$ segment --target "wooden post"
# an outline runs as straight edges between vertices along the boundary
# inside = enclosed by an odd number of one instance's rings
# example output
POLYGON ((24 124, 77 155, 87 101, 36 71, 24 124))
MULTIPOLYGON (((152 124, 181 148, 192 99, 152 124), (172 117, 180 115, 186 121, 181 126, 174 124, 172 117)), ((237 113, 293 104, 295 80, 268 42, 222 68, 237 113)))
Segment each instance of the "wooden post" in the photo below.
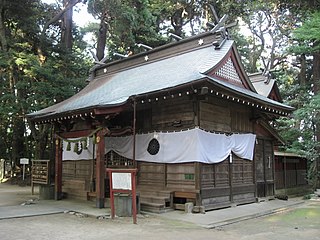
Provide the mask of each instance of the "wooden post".
POLYGON ((136 155, 136 101, 134 98, 133 105, 133 154, 132 158, 133 162, 135 168, 137 168, 136 155))
MULTIPOLYGON (((200 193, 201 191, 201 168, 202 164, 198 162, 195 162, 194 165, 194 169, 195 173, 194 171, 195 189, 200 193)), ((201 195, 202 194, 197 194, 196 200, 196 204, 197 206, 201 206, 202 204, 202 199, 201 195)))
POLYGON ((104 161, 105 149, 105 139, 104 135, 106 134, 106 131, 102 129, 102 130, 98 131, 96 139, 97 146, 96 153, 96 207, 99 208, 104 208, 105 194, 105 165, 104 161))
POLYGON ((56 137, 55 144, 56 148, 55 149, 55 200, 61 200, 62 198, 62 143, 61 139, 57 138, 56 137))
POLYGON ((266 167, 266 148, 265 150, 266 146, 266 140, 263 139, 262 141, 263 151, 263 155, 262 153, 263 159, 263 176, 264 180, 263 178, 264 184, 264 196, 262 197, 267 197, 268 194, 267 189, 268 191, 267 186, 266 171, 267 170, 266 167))
POLYGON ((228 159, 229 165, 229 180, 230 194, 229 198, 231 203, 233 203, 234 202, 233 197, 233 160, 232 151, 229 156, 229 161, 228 159))
POLYGON ((135 168, 135 172, 134 170, 131 174, 132 194, 132 207, 133 223, 136 224, 137 224, 137 210, 136 205, 137 207, 136 198, 136 172, 137 172, 135 168))
POLYGON ((287 166, 286 161, 286 156, 284 156, 284 192, 286 196, 287 189, 286 191, 287 185, 287 173, 286 175, 287 171, 286 173, 287 168, 286 170, 287 166))
POLYGON ((272 175, 273 187, 273 195, 275 195, 276 190, 275 183, 276 185, 275 174, 276 174, 275 171, 276 173, 275 168, 275 162, 274 149, 274 145, 272 141, 272 146, 271 157, 272 171, 273 177, 272 175))

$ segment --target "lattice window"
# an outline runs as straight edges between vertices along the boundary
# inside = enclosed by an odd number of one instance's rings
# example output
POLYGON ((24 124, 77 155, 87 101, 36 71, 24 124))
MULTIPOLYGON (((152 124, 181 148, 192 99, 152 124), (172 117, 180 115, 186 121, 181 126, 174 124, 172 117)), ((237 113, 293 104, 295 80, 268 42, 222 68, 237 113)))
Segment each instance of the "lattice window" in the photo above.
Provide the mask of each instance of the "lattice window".
POLYGON ((231 58, 229 58, 226 62, 216 73, 216 75, 220 77, 236 83, 238 84, 242 84, 241 80, 239 76, 231 58))
POLYGON ((105 157, 106 162, 106 166, 109 168, 133 168, 134 164, 132 159, 124 158, 126 157, 121 156, 115 152, 113 151, 111 151, 107 153, 105 157))

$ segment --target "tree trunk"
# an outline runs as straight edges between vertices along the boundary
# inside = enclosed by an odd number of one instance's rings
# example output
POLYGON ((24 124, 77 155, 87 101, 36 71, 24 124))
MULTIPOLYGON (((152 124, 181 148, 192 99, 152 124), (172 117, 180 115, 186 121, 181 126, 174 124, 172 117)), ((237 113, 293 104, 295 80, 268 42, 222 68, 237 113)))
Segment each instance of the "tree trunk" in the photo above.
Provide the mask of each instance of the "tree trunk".
POLYGON ((0 37, 1 49, 6 52, 8 51, 8 47, 6 37, 5 30, 4 19, 4 15, 6 0, 0 0, 0 37))
MULTIPOLYGON (((320 86, 320 52, 318 51, 313 54, 313 85, 314 83, 313 89, 314 95, 316 95, 320 94, 319 92, 320 86)), ((320 120, 319 122, 320 117, 320 113, 318 112, 317 112, 315 117, 316 121, 315 132, 315 141, 319 143, 320 139, 320 120)), ((317 149, 317 153, 316 166, 316 171, 319 172, 320 162, 320 148, 318 145, 317 149)), ((319 174, 317 174, 318 178, 317 180, 316 187, 320 187, 320 178, 319 174)), ((314 45, 314 47, 319 45, 319 43, 317 41, 314 45)))
POLYGON ((106 44, 107 36, 107 26, 106 22, 105 17, 106 14, 102 14, 101 18, 99 31, 98 34, 97 44, 96 55, 99 61, 100 60, 104 58, 104 53, 106 44))
POLYGON ((62 26, 62 32, 61 37, 62 43, 67 50, 71 50, 72 48, 72 27, 73 11, 73 7, 68 8, 68 6, 70 3, 72 7, 73 6, 79 1, 75 0, 64 0, 63 3, 64 8, 67 9, 64 13, 63 17, 62 26), (71 1, 71 3, 68 2, 71 1))
POLYGON ((50 125, 39 125, 38 128, 36 128, 34 122, 29 121, 29 126, 31 130, 32 135, 35 143, 35 149, 34 151, 35 155, 35 159, 46 159, 47 155, 46 152, 48 140, 48 138, 50 131, 50 125))
POLYGON ((299 57, 300 63, 300 74, 299 72, 298 78, 300 86, 305 87, 306 85, 306 80, 307 72, 306 74, 307 69, 306 58, 305 54, 303 54, 299 57))
MULTIPOLYGON (((313 82, 314 86, 313 87, 313 91, 315 95, 319 93, 320 85, 320 52, 315 52, 313 55, 313 82)), ((320 44, 315 44, 318 45, 320 44)))

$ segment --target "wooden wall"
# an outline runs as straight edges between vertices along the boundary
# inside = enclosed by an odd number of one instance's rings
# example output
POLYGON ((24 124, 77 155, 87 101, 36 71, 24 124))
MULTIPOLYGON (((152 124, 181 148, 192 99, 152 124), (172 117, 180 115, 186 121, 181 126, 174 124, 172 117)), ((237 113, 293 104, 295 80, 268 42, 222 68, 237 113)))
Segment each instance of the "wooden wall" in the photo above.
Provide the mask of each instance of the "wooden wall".
MULTIPOLYGON (((206 210, 230 205, 235 203, 239 204, 255 201, 254 169, 252 161, 244 160, 234 156, 233 162, 230 164, 228 159, 218 164, 201 164, 197 163, 179 164, 161 164, 155 163, 139 162, 138 185, 139 188, 152 188, 158 190, 171 190, 175 193, 174 196, 195 196, 190 193, 198 195, 194 199, 195 203, 206 206, 206 210)), ((236 104, 232 102, 213 97, 206 97, 203 101, 198 101, 194 98, 187 96, 154 102, 144 106, 144 110, 138 115, 138 120, 140 131, 143 126, 151 130, 173 131, 190 128, 198 125, 203 129, 222 132, 253 132, 253 123, 250 121, 251 111, 249 107, 236 104), (144 119, 139 119, 139 115, 144 117, 144 119)))
MULTIPOLYGON (((201 164, 201 192, 202 204, 208 209, 212 209, 227 206, 255 201, 255 193, 253 171, 253 162, 251 161, 241 159, 234 155, 232 163, 229 162, 229 158, 222 162, 217 164, 201 164)), ((253 125, 250 120, 251 116, 251 112, 250 108, 239 104, 210 96, 205 101, 201 101, 199 104, 200 127, 209 131, 226 132, 245 132, 243 133, 253 132, 253 125)))
POLYGON ((195 126, 195 108, 193 100, 188 96, 182 96, 180 97, 176 97, 173 99, 164 100, 152 103, 152 112, 151 121, 153 130, 157 130, 172 131, 190 128, 195 126))
POLYGON ((251 111, 248 107, 238 104, 213 97, 208 97, 206 101, 201 101, 199 110, 200 122, 200 127, 207 130, 211 131, 232 132, 253 132, 253 125, 250 120, 251 116, 251 111))
MULTIPOLYGON (((237 204, 252 202, 255 200, 254 169, 254 165, 252 161, 244 160, 234 156, 232 163, 229 163, 229 159, 217 164, 183 163, 185 164, 164 164, 158 163, 138 162, 138 175, 137 180, 138 188, 143 189, 152 189, 156 191, 164 190, 173 192, 173 199, 180 199, 185 197, 186 201, 193 200, 198 205, 204 205, 206 209, 210 209, 237 204)), ((249 106, 245 106, 211 96, 207 96, 201 100, 195 96, 191 96, 183 95, 184 96, 149 102, 137 105, 137 133, 143 133, 151 131, 178 131, 183 130, 197 126, 206 130, 220 132, 242 132, 244 133, 253 132, 253 125, 251 121, 252 112, 249 106)), ((91 168, 90 161, 65 161, 63 167, 64 180, 66 184, 64 189, 72 192, 75 190, 67 189, 68 184, 77 181, 83 192, 90 190, 91 168)), ((120 123, 129 125, 132 118, 131 113, 124 113, 119 115, 116 123, 123 127, 120 123)), ((126 160, 121 161, 132 167, 126 160)))
POLYGON ((152 163, 144 162, 138 162, 138 182, 139 188, 150 188, 160 190, 175 190, 179 191, 184 190, 195 189, 195 163, 171 164, 152 163))
POLYGON ((301 158, 294 158, 286 157, 286 163, 284 157, 277 156, 275 159, 276 166, 275 173, 275 181, 276 179, 275 186, 276 190, 281 189, 288 188, 292 188, 307 185, 307 162, 305 159, 301 158))
POLYGON ((63 186, 62 187, 62 191, 66 193, 68 198, 73 198, 85 200, 87 199, 87 192, 90 192, 91 188, 93 187, 91 179, 92 177, 92 173, 95 169, 92 160, 80 160, 78 161, 72 160, 68 161, 63 161, 62 172, 62 177, 63 175, 62 182, 63 186))
POLYGON ((211 209, 229 206, 232 204, 239 204, 253 202, 255 201, 253 171, 253 161, 245 160, 233 155, 233 160, 230 164, 229 158, 220 163, 214 164, 201 164, 201 193, 202 203, 207 209, 211 209))
POLYGON ((255 148, 255 155, 254 155, 256 178, 256 185, 257 197, 266 197, 274 195, 274 178, 275 180, 274 171, 274 167, 273 144, 270 139, 264 139, 258 136, 257 141, 255 148))

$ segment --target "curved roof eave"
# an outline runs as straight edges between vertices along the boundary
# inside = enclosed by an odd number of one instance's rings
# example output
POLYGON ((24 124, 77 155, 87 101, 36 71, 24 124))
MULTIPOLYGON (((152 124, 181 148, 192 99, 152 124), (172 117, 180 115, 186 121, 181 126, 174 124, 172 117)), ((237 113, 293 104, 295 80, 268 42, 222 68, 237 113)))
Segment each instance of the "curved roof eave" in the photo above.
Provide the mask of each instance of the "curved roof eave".
POLYGON ((261 95, 244 88, 239 87, 235 85, 220 80, 206 75, 203 76, 208 79, 209 82, 219 86, 223 88, 228 91, 230 91, 243 96, 259 102, 265 104, 285 110, 290 112, 294 110, 294 108, 290 106, 284 104, 273 100, 261 95))

